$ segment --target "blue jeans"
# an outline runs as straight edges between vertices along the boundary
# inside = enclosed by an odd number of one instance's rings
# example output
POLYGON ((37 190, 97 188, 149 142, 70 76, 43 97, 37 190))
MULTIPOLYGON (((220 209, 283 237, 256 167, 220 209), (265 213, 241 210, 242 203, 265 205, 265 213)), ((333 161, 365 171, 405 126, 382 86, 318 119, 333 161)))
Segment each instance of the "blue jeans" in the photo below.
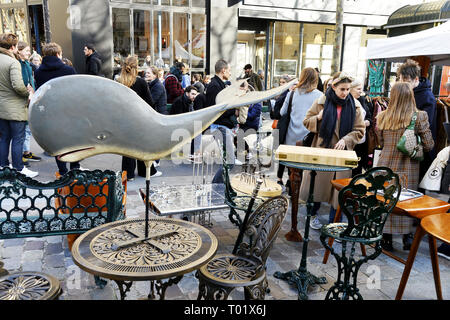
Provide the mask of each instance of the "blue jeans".
MULTIPOLYGON (((227 159, 226 157, 226 162, 229 166, 230 171, 233 168, 235 160, 234 147, 234 139, 232 131, 228 128, 222 125, 211 124, 211 133, 217 130, 221 131, 222 137, 222 144, 224 142, 227 159)), ((213 178, 212 183, 223 183, 223 166, 221 166, 213 178)))
POLYGON ((25 131, 26 121, 17 121, 0 119, 0 166, 5 167, 9 165, 9 150, 11 146, 11 155, 13 168, 19 171, 23 170, 22 154, 23 156, 23 145, 25 137, 25 131))
MULTIPOLYGON (((63 175, 67 173, 68 171, 67 167, 67 163, 59 160, 58 160, 56 156, 55 158, 58 168, 60 176, 61 175, 63 175)), ((70 170, 77 169, 81 168, 80 167, 80 163, 78 162, 70 162, 70 170)))
POLYGON ((28 124, 26 124, 25 131, 25 137, 23 147, 23 152, 29 152, 31 150, 30 147, 30 142, 32 133, 31 132, 30 128, 28 124))

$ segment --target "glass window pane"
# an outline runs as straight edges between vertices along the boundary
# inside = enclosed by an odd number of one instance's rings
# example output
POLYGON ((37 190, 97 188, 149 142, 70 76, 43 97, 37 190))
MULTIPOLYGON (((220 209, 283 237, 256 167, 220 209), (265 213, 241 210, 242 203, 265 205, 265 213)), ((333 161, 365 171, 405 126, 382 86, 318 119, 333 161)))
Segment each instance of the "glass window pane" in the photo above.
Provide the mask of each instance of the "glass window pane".
POLYGON ((335 25, 306 24, 306 22, 303 26, 303 45, 302 52, 303 58, 302 69, 306 67, 319 67, 321 79, 327 79, 331 71, 331 65, 335 33, 335 25), (314 48, 313 52, 311 48, 314 48))
POLYGON ((161 67, 168 68, 170 61, 170 21, 168 12, 158 11, 154 11, 153 18, 153 25, 155 44, 154 51, 155 65, 161 67))
POLYGON ((22 3, 25 1, 23 0, 0 0, 0 4, 5 4, 18 3, 22 3))
POLYGON ((4 33, 15 33, 14 22, 14 11, 11 7, 10 9, 6 8, 3 8, 1 9, 2 13, 2 17, 3 27, 4 33))
POLYGON ((207 1, 203 0, 192 0, 192 7, 196 7, 205 8, 205 2, 207 1))
POLYGON ((112 8, 112 13, 113 35, 114 59, 114 67, 120 67, 122 59, 127 57, 131 52, 130 24, 130 11, 127 9, 112 8))
POLYGON ((27 27, 26 22, 26 17, 25 12, 23 8, 16 8, 12 10, 14 10, 14 14, 15 32, 18 37, 20 40, 28 43, 27 27))
POLYGON ((187 7, 189 5, 189 1, 187 0, 172 0, 172 5, 177 6, 182 6, 187 7))
POLYGON ((151 59, 151 35, 150 31, 151 23, 151 17, 149 11, 139 10, 134 10, 134 53, 138 56, 139 62, 139 66, 143 66, 146 60, 147 61, 146 66, 150 63, 151 59))
MULTIPOLYGON (((275 42, 273 55, 274 57, 273 84, 278 83, 281 76, 285 74, 297 77, 299 76, 299 67, 298 62, 299 58, 300 36, 300 23, 282 22, 275 22, 275 42)), ((258 70, 252 70, 255 72, 258 70)))
POLYGON ((133 3, 140 3, 151 4, 152 0, 132 0, 133 3))
POLYGON ((174 13, 173 16, 174 25, 173 28, 174 36, 173 34, 174 39, 173 52, 174 60, 181 61, 189 65, 189 52, 188 29, 188 18, 187 14, 183 13, 174 13))
POLYGON ((206 15, 200 14, 193 14, 192 17, 192 68, 204 68, 205 63, 206 45, 206 15))
POLYGON ((153 0, 153 4, 156 5, 170 5, 170 0, 153 0))

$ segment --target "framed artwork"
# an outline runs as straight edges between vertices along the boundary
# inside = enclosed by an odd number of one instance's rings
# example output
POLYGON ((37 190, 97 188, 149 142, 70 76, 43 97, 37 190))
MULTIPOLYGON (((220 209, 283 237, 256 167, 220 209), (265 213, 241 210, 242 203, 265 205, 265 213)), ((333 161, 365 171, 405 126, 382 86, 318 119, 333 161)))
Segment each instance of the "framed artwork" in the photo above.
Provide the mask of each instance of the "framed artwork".
POLYGON ((295 77, 297 73, 297 60, 296 60, 275 59, 274 64, 274 76, 281 76, 285 74, 295 77))

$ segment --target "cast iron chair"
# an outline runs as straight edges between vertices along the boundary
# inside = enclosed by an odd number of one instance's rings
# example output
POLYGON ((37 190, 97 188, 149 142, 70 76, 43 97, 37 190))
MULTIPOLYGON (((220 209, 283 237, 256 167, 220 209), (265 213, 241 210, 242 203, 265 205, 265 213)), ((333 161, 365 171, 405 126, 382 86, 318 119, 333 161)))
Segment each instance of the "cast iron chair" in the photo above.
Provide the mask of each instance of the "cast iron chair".
POLYGON ((338 264, 338 275, 337 280, 329 290, 325 298, 334 300, 363 299, 357 287, 357 274, 362 264, 377 257, 382 251, 381 242, 384 224, 388 216, 394 208, 400 195, 401 188, 398 175, 386 167, 375 167, 362 174, 357 175, 351 180, 350 184, 342 189, 339 193, 338 201, 341 209, 347 218, 348 223, 333 223, 325 225, 321 228, 320 239, 324 247, 334 255, 338 264), (374 243, 374 252, 358 260, 355 256, 355 244, 369 245, 374 243), (328 244, 327 238, 341 239, 342 250, 340 255, 328 244), (347 246, 351 247, 348 255, 347 246))
MULTIPOLYGON (((238 212, 239 210, 244 212, 247 210, 250 201, 252 197, 248 195, 240 195, 232 188, 229 174, 230 168, 226 161, 227 157, 226 149, 224 143, 222 147, 223 151, 222 159, 223 163, 223 179, 225 187, 225 202, 230 208, 229 218, 231 222, 240 228, 242 224, 242 220, 238 212)), ((263 203, 265 199, 257 198, 255 200, 255 207, 256 207, 263 203)))
POLYGON ((266 278, 265 263, 285 217, 289 203, 287 198, 283 196, 277 196, 266 201, 250 214, 245 229, 245 239, 239 245, 235 254, 218 254, 198 271, 197 275, 199 279, 199 289, 198 300, 202 299, 211 300, 226 300, 231 292, 237 287, 244 287, 245 300, 263 300, 268 289, 268 283, 266 278))

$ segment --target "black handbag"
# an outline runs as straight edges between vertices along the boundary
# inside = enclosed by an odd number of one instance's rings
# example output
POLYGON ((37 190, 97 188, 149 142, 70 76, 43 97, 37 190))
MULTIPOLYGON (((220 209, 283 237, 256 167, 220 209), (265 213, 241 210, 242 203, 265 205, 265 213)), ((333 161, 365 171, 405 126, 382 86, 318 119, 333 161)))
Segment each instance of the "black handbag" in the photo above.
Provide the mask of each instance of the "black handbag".
POLYGON ((315 133, 311 132, 310 132, 303 138, 303 142, 302 146, 309 147, 311 147, 313 141, 315 136, 315 133))
POLYGON ((287 113, 278 120, 277 128, 279 131, 279 144, 284 144, 285 142, 288 127, 290 122, 290 118, 292 107, 293 92, 292 91, 289 98, 288 109, 287 113))

